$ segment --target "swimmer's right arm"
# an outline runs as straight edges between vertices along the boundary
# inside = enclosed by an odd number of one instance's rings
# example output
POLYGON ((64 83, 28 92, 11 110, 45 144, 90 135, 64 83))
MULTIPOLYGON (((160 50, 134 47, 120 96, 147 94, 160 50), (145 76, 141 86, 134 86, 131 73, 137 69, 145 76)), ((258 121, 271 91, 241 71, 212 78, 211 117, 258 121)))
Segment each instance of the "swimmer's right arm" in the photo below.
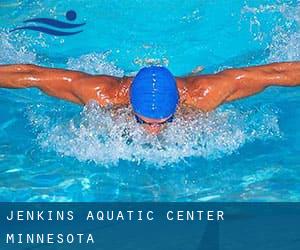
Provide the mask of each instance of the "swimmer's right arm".
POLYGON ((77 103, 81 103, 80 99, 73 93, 72 86, 75 81, 86 76, 85 74, 78 72, 59 69, 55 69, 42 67, 36 65, 28 64, 18 64, 14 65, 0 65, 0 87, 9 88, 38 88, 47 94, 56 97, 68 100, 77 103))
POLYGON ((103 106, 109 103, 113 104, 125 101, 121 98, 115 98, 115 94, 120 87, 120 83, 125 79, 108 76, 96 76, 76 71, 41 67, 36 65, 26 64, 17 64, 15 65, 0 65, 0 88, 38 88, 47 94, 58 98, 63 99, 80 104, 84 104, 93 99, 99 102, 99 104, 103 106))

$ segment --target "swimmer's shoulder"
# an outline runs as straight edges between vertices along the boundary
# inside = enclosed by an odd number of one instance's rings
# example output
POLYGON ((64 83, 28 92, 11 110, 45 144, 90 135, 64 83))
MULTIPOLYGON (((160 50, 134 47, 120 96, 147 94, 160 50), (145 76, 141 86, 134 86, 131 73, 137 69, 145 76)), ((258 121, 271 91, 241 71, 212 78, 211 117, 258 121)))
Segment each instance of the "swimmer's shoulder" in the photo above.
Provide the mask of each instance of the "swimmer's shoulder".
POLYGON ((234 84, 232 84, 232 77, 225 74, 210 74, 208 75, 194 76, 184 77, 186 78, 177 79, 178 88, 180 93, 181 103, 187 106, 194 108, 199 109, 205 112, 208 112, 213 110, 225 101, 228 96, 234 91, 234 84))
POLYGON ((198 76, 178 77, 177 76, 176 81, 180 96, 180 100, 181 104, 189 105, 193 106, 195 94, 199 94, 199 92, 203 92, 209 88, 213 83, 212 81, 209 81, 209 77, 206 76, 208 75, 200 75, 202 76, 198 76))
POLYGON ((96 100, 100 106, 115 105, 122 105, 128 104, 128 92, 131 80, 128 76, 123 78, 105 75, 89 75, 76 81, 73 85, 73 89, 77 96, 81 99, 83 104, 85 104, 91 100, 96 100))

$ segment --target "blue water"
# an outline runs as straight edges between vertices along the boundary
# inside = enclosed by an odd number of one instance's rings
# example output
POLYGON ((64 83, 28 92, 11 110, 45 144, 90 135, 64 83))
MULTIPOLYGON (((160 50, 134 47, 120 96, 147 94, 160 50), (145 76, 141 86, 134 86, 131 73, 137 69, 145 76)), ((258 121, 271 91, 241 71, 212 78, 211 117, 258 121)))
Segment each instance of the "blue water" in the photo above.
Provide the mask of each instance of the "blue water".
MULTIPOLYGON (((256 96, 224 105, 206 117, 202 113, 191 111, 185 116, 179 113, 175 122, 157 137, 149 136, 130 117, 130 107, 117 110, 102 109, 92 102, 82 107, 44 95, 36 89, 16 90, 0 89, 0 201, 300 201, 300 118, 300 89, 273 87, 256 96)), ((226 68, 300 59, 300 1, 269 1, 255 0, 229 2, 224 0, 194 1, 107 0, 97 1, 86 0, 58 1, 40 1, 2 0, 0 4, 0 64, 21 63, 32 63, 47 66, 81 70, 91 73, 117 75, 134 75, 141 66, 157 63, 167 66, 176 75, 186 75, 199 65, 204 66, 204 73, 212 73, 226 68), (67 37, 56 37, 31 31, 8 32, 24 24, 25 19, 37 17, 50 17, 66 22, 65 13, 69 10, 77 11, 76 23, 86 23, 81 33, 67 37)))

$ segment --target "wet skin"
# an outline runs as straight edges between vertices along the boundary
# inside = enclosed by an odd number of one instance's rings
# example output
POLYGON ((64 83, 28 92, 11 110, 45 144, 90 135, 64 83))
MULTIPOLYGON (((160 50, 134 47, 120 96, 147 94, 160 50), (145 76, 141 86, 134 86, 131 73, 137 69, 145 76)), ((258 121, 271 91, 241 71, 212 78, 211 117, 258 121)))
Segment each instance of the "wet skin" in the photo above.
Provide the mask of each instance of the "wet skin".
MULTIPOLYGON (((296 86, 300 84, 300 62, 285 62, 245 68, 233 69, 225 70, 215 74, 193 76, 181 77, 176 78, 177 85, 180 95, 180 105, 184 105, 191 108, 198 109, 204 112, 208 112, 213 110, 223 103, 232 101, 256 94, 269 86, 296 86)), ((121 78, 103 75, 92 75, 82 72, 60 69, 48 68, 27 64, 18 64, 14 65, 0 65, 0 88, 29 88, 33 87, 38 88, 48 95, 67 100, 75 103, 84 105, 90 100, 95 100, 103 107, 109 104, 119 106, 129 105, 129 88, 133 77, 125 77, 121 78)), ((146 117, 139 117, 149 124, 143 125, 146 130, 153 134, 157 134, 161 129, 164 122, 167 118, 163 120, 150 119, 146 117)))

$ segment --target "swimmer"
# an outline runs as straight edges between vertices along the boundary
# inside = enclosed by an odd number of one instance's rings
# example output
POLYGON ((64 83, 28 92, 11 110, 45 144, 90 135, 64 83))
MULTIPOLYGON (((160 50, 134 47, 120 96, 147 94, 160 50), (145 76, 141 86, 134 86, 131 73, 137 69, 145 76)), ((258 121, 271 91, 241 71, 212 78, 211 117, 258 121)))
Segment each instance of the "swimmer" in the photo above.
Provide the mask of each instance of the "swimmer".
POLYGON ((92 100, 96 100, 102 108, 107 105, 121 106, 126 105, 131 105, 135 119, 151 134, 158 134, 167 122, 172 122, 178 106, 181 105, 206 112, 212 111, 221 104, 253 95, 260 92, 269 86, 295 86, 300 85, 300 62, 284 62, 258 66, 234 69, 228 69, 215 74, 199 75, 192 75, 185 77, 174 77, 166 67, 154 66, 142 68, 135 77, 116 77, 104 75, 93 75, 77 71, 49 68, 26 64, 8 65, 0 65, 0 88, 37 88, 49 95, 83 105, 92 100))

